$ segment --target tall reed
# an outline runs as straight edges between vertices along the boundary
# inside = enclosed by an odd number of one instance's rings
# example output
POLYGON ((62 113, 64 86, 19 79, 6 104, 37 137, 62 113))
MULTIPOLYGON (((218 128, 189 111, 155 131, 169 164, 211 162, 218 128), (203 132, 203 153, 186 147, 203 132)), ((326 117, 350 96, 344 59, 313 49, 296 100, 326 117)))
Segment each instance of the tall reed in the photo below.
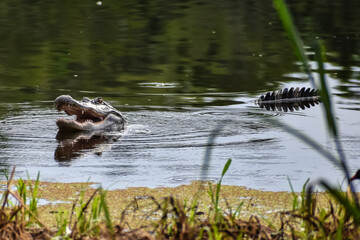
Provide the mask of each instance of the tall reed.
MULTIPOLYGON (((296 55, 302 63, 312 85, 320 90, 320 96, 323 103, 322 105, 325 115, 328 131, 332 137, 333 137, 337 152, 337 156, 335 156, 320 147, 320 144, 316 144, 316 149, 314 146, 314 141, 310 140, 310 138, 302 136, 295 130, 288 126, 279 122, 277 125, 286 129, 292 134, 313 147, 313 149, 321 153, 329 161, 341 167, 351 189, 354 193, 354 189, 352 182, 350 182, 350 176, 347 162, 338 133, 338 129, 334 111, 332 106, 331 95, 326 82, 326 76, 323 64, 324 60, 324 54, 320 42, 315 40, 312 46, 314 50, 316 59, 318 66, 319 81, 315 81, 309 65, 309 60, 306 54, 303 42, 297 29, 293 22, 290 12, 283 0, 273 0, 274 5, 278 13, 280 19, 291 41, 294 51, 296 55)), ((357 202, 357 196, 354 194, 355 201, 357 202)))

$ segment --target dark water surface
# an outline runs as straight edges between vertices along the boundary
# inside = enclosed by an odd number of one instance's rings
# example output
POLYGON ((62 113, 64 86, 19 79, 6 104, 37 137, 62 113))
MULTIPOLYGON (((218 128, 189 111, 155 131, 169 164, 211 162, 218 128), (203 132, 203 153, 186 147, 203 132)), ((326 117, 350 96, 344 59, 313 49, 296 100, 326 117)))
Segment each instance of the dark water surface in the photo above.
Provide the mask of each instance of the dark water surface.
MULTIPOLYGON (((39 170, 43 181, 73 182, 90 180, 101 183, 104 187, 121 188, 136 186, 176 186, 200 179, 208 139, 214 129, 222 128, 213 145, 211 163, 205 168, 208 172, 207 179, 217 180, 228 157, 234 160, 223 183, 276 191, 290 190, 287 180, 288 176, 296 190, 300 190, 307 178, 314 180, 323 177, 340 184, 343 179, 341 172, 308 146, 282 130, 271 125, 264 119, 271 118, 280 120, 311 136, 329 151, 334 152, 334 146, 327 132, 320 104, 303 111, 288 112, 260 109, 253 102, 261 93, 285 87, 310 86, 296 59, 274 9, 269 1, 170 1, 108 1, 68 1, 10 1, 0 3, 0 168, 8 170, 17 165, 17 177, 35 176, 39 170), (131 122, 123 132, 66 135, 58 134, 55 120, 65 115, 54 110, 53 101, 60 94, 68 94, 76 98, 101 96, 125 114, 131 122)), ((341 138, 352 173, 360 167, 360 35, 359 0, 331 2, 325 1, 292 1, 290 7, 306 45, 311 46, 314 39, 321 39, 326 49, 326 70, 341 134, 341 138)), ((308 57, 313 60, 313 51, 308 47, 308 57)), ((316 72, 316 62, 311 68, 316 72)))

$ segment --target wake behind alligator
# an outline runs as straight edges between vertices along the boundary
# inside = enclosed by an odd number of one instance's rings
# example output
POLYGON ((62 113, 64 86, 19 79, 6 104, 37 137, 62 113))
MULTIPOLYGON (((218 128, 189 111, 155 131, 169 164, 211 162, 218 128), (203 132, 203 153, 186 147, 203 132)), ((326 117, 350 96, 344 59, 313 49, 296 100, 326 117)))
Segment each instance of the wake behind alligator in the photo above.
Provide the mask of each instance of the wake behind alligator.
POLYGON ((319 90, 308 88, 302 87, 304 88, 293 88, 293 87, 289 89, 285 88, 277 91, 269 92, 265 95, 260 96, 255 102, 260 108, 264 108, 268 110, 273 110, 284 111, 284 112, 297 110, 309 108, 318 104, 321 102, 319 94, 319 90))

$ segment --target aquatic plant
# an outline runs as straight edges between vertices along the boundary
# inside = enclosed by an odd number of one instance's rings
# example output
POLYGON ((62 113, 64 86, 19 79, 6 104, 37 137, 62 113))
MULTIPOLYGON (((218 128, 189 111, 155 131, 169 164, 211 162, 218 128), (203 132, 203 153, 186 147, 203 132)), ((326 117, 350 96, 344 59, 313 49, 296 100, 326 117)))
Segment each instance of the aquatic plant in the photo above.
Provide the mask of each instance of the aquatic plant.
POLYGON ((350 177, 344 152, 341 145, 341 142, 338 135, 338 128, 333 109, 329 90, 326 83, 326 77, 323 65, 324 59, 322 48, 318 41, 313 42, 313 47, 318 65, 319 82, 315 81, 312 73, 309 67, 309 61, 306 55, 303 43, 296 27, 293 22, 289 11, 283 0, 272 0, 287 33, 290 38, 294 51, 302 63, 306 73, 308 74, 310 82, 312 83, 313 87, 319 89, 323 108, 325 113, 328 130, 334 140, 337 150, 338 156, 334 156, 330 153, 322 149, 319 144, 300 134, 295 130, 283 123, 271 121, 281 127, 285 128, 292 134, 304 142, 312 146, 314 150, 325 156, 332 163, 342 168, 345 175, 352 190, 353 190, 352 183, 349 181, 350 177), (312 144, 316 143, 316 149, 312 144))
POLYGON ((67 232, 71 230, 68 227, 69 223, 68 216, 68 212, 65 210, 60 208, 55 216, 56 221, 56 225, 57 231, 56 236, 63 236, 63 237, 68 235, 69 233, 67 232))
POLYGON ((2 203, 2 207, 0 210, 0 239, 50 239, 51 236, 57 236, 61 238, 80 239, 84 236, 100 236, 98 235, 108 236, 110 240, 114 234, 114 229, 106 201, 106 193, 100 188, 94 190, 91 196, 86 200, 84 190, 80 192, 78 200, 74 202, 69 218, 67 211, 59 210, 55 217, 57 229, 55 231, 46 226, 38 217, 38 192, 40 181, 40 174, 38 174, 35 182, 31 181, 29 175, 27 183, 20 178, 17 181, 16 187, 17 191, 12 190, 15 167, 14 167, 7 181, 7 187, 3 194, 1 199, 2 203), (72 224, 73 213, 75 219, 72 224))
POLYGON ((212 183, 209 183, 209 187, 208 194, 215 209, 214 218, 214 220, 216 223, 220 221, 222 216, 220 211, 222 210, 219 207, 219 199, 221 187, 222 180, 228 169, 231 163, 231 159, 229 159, 226 163, 224 167, 220 178, 217 184, 216 183, 216 188, 215 195, 211 184, 212 183))
POLYGON ((324 59, 324 52, 320 43, 316 40, 313 44, 313 48, 318 66, 319 82, 315 82, 312 73, 309 68, 309 62, 306 56, 304 46, 295 25, 294 25, 289 11, 283 0, 273 0, 274 5, 278 12, 279 16, 290 39, 295 53, 303 65, 306 73, 308 74, 310 82, 320 90, 320 94, 323 104, 323 109, 325 114, 328 131, 333 138, 337 153, 337 157, 325 150, 317 143, 308 137, 300 133, 291 127, 277 121, 270 121, 274 124, 284 129, 310 146, 324 156, 330 162, 341 168, 347 181, 350 194, 346 194, 338 187, 331 186, 327 181, 323 179, 318 182, 335 200, 338 210, 336 214, 333 202, 329 202, 330 210, 322 209, 315 211, 316 199, 313 195, 313 188, 316 183, 309 184, 307 188, 306 199, 305 196, 305 187, 308 182, 304 185, 302 196, 302 201, 307 203, 300 208, 297 208, 295 197, 294 198, 294 208, 290 215, 294 218, 298 218, 302 220, 306 223, 305 233, 301 236, 306 239, 310 236, 323 238, 340 239, 359 236, 360 218, 360 209, 357 196, 352 183, 346 159, 339 136, 339 134, 334 112, 332 108, 332 103, 329 90, 326 83, 326 76, 323 65, 324 59))
MULTIPOLYGON (((241 220, 238 215, 244 202, 241 202, 233 213, 229 205, 226 214, 224 209, 219 207, 219 203, 222 180, 230 166, 231 160, 229 159, 224 166, 221 176, 217 184, 207 183, 208 187, 208 195, 210 199, 209 213, 199 212, 197 194, 201 193, 205 190, 201 187, 204 183, 200 182, 199 190, 188 208, 187 202, 170 196, 160 200, 151 197, 135 200, 131 206, 139 206, 139 201, 146 201, 146 206, 153 206, 153 210, 142 218, 154 218, 158 220, 153 220, 152 227, 147 226, 128 232, 122 232, 121 236, 125 238, 158 239, 224 239, 228 238, 235 239, 270 239, 284 235, 283 233, 278 234, 278 231, 274 228, 268 227, 263 224, 258 217, 252 216, 247 220, 241 220)), ((135 207, 135 211, 141 211, 141 208, 135 207)))
POLYGON ((38 198, 37 198, 39 183, 40 177, 40 173, 38 173, 34 186, 33 187, 32 182, 29 175, 28 174, 28 179, 27 183, 21 179, 18 180, 16 187, 19 195, 23 202, 23 203, 28 204, 29 208, 30 209, 24 209, 24 212, 22 216, 26 219, 25 220, 29 221, 28 224, 32 224, 34 220, 32 216, 38 216, 37 206, 38 202, 38 198))
POLYGON ((31 181, 28 181, 28 185, 31 192, 28 192, 25 182, 21 180, 18 181, 18 185, 15 187, 19 190, 17 191, 12 190, 14 173, 16 168, 14 167, 8 180, 6 185, 6 189, 3 194, 1 199, 2 203, 2 207, 0 211, 0 239, 31 239, 32 237, 47 236, 50 231, 48 227, 37 217, 37 206, 38 202, 37 197, 37 191, 39 184, 39 173, 34 187, 31 186, 31 181), (34 226, 34 223, 36 228, 41 229, 41 231, 27 231, 26 228, 30 226, 34 226), (29 194, 31 197, 30 202, 28 207, 26 199, 29 194))

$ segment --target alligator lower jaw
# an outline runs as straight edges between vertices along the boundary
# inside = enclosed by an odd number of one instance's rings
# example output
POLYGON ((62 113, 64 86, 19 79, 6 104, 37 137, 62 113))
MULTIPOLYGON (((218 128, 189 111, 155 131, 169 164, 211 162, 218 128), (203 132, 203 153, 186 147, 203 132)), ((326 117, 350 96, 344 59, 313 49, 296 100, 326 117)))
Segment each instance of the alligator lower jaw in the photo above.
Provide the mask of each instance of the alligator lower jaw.
POLYGON ((90 119, 82 121, 73 120, 61 118, 56 121, 56 123, 57 125, 60 130, 75 131, 90 131, 101 128, 101 126, 104 122, 105 120, 94 122, 91 120, 90 119))

